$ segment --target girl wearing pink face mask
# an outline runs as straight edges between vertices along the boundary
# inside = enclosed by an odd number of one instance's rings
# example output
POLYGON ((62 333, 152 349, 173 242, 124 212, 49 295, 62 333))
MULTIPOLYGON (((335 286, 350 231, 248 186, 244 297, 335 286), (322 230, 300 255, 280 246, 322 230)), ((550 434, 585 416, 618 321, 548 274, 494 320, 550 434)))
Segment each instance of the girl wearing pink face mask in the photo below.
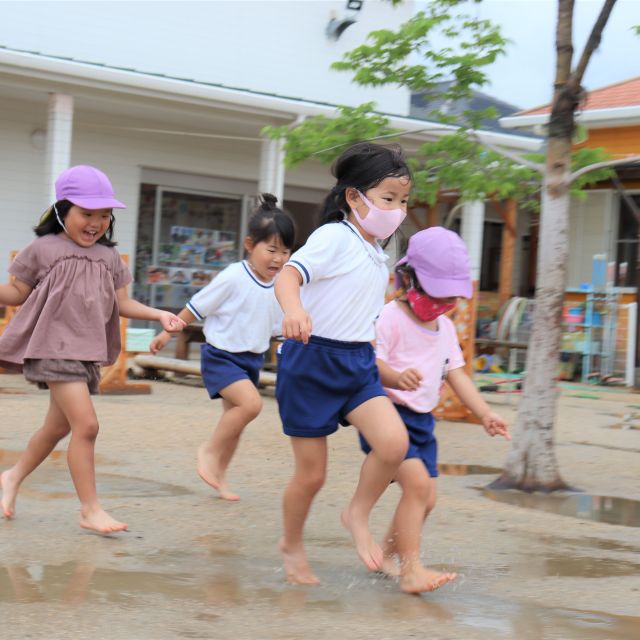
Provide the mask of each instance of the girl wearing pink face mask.
MULTIPOLYGON (((402 494, 392 521, 383 541, 384 559, 382 569, 387 574, 399 577, 401 591, 412 593, 432 591, 455 579, 456 573, 442 573, 427 569, 420 561, 421 530, 425 519, 436 503, 437 443, 434 434, 435 423, 431 412, 438 402, 441 389, 445 379, 464 403, 477 415, 489 436, 501 435, 509 439, 508 426, 500 416, 492 412, 464 371, 464 363, 454 324, 445 314, 454 308, 458 297, 470 298, 473 294, 467 250, 458 234, 441 227, 434 227, 419 232, 410 238, 407 254, 396 266, 396 286, 402 290, 401 296, 384 307, 376 323, 376 356, 382 382, 406 426, 410 443, 408 451, 394 478, 401 488, 402 494)), ((360 434, 362 450, 369 453, 369 444, 360 434)))
POLYGON ((337 431, 340 425, 352 425, 371 442, 371 451, 362 467, 359 482, 352 500, 342 513, 342 522, 350 532, 361 560, 372 571, 382 569, 383 553, 369 532, 368 520, 371 510, 394 476, 407 451, 408 443, 406 429, 381 385, 372 343, 375 337, 374 322, 383 307, 389 272, 379 241, 389 238, 405 217, 411 182, 410 171, 399 149, 361 142, 345 151, 332 168, 336 183, 326 199, 321 224, 284 267, 276 281, 275 292, 284 312, 283 334, 286 339, 279 357, 276 391, 284 433, 290 437, 295 460, 295 472, 285 490, 283 505, 284 533, 280 545, 287 581, 297 584, 314 584, 318 582, 308 562, 303 543, 303 530, 312 502, 325 480, 327 463, 327 437, 337 431))

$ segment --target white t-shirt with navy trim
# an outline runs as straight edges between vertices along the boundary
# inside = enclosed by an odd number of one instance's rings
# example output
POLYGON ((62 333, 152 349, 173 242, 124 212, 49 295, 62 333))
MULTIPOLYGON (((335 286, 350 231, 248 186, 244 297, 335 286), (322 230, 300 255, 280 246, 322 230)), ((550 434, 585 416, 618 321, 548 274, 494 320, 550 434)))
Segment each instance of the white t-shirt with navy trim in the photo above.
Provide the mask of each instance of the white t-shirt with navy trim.
POLYGON ((311 317, 313 335, 336 340, 354 342, 371 342, 375 336, 374 323, 384 304, 384 296, 388 284, 389 274, 386 262, 388 258, 379 245, 373 245, 365 240, 355 226, 346 221, 325 224, 312 233, 305 245, 292 255, 287 265, 296 268, 302 276, 301 303, 311 317))
POLYGON ((229 265, 207 285, 192 297, 185 307, 199 320, 204 321, 203 331, 207 342, 220 349, 235 353, 242 352, 264 353, 268 350, 271 336, 280 334, 283 315, 274 293, 274 282, 264 283, 257 279, 246 260, 229 265))

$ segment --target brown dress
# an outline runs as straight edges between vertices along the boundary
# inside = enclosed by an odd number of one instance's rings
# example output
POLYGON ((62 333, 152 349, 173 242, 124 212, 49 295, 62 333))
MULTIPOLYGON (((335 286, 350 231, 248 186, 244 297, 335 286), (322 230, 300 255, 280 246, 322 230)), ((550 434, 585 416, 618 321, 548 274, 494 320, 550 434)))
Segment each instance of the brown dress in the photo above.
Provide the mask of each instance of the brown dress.
POLYGON ((50 234, 36 239, 18 254, 8 270, 11 274, 34 289, 0 337, 0 366, 20 369, 25 360, 73 360, 108 365, 115 362, 120 351, 119 311, 115 291, 131 282, 132 275, 115 248, 97 244, 87 248, 79 246, 65 235, 50 234))

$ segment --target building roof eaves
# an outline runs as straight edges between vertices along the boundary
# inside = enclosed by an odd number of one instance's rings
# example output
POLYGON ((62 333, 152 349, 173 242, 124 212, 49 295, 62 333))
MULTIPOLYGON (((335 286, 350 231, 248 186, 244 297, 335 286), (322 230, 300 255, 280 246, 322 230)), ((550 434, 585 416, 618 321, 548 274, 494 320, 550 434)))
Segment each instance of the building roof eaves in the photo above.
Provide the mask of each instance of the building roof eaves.
MULTIPOLYGON (((576 120, 581 123, 593 128, 599 128, 629 126, 640 124, 640 106, 630 106, 628 107, 620 107, 582 111, 576 112, 576 120)), ((527 115, 516 115, 500 118, 499 122, 504 128, 511 129, 533 127, 546 124, 549 120, 550 113, 539 113, 527 115)))
MULTIPOLYGON (((292 120, 301 116, 326 115, 331 116, 340 105, 242 88, 155 73, 151 73, 132 68, 123 68, 71 58, 15 49, 0 45, 0 70, 18 66, 23 73, 29 69, 35 69, 57 78, 85 85, 88 79, 95 81, 97 86, 105 86, 142 94, 150 92, 174 97, 178 95, 183 99, 203 100, 209 103, 216 101, 230 105, 247 107, 265 114, 292 120)), ((407 135, 425 139, 425 133, 430 133, 432 137, 455 131, 454 127, 399 114, 380 113, 389 118, 391 127, 406 130, 407 135)), ((513 134, 482 131, 483 137, 503 146, 519 149, 533 150, 543 141, 513 134)))

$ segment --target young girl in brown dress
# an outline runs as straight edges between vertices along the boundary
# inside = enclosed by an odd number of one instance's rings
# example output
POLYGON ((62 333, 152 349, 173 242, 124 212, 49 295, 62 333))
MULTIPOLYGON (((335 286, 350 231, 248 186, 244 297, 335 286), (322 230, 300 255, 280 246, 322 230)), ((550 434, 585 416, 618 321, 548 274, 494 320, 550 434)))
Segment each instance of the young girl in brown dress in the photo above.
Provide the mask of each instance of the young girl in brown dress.
POLYGON ((133 278, 114 246, 112 208, 126 208, 115 196, 110 182, 106 175, 93 166, 73 166, 61 174, 56 183, 56 201, 35 228, 37 238, 17 255, 10 267, 11 283, 0 285, 0 304, 21 307, 0 338, 0 365, 10 368, 22 368, 25 378, 50 391, 50 404, 43 426, 35 433, 15 465, 0 475, 1 505, 4 517, 13 518, 16 498, 21 482, 45 460, 60 440, 71 434, 67 455, 69 469, 81 504, 80 523, 82 527, 102 533, 126 530, 128 525, 116 520, 103 510, 96 496, 94 449, 99 426, 90 395, 99 393, 100 365, 114 364, 120 351, 119 317, 158 321, 168 331, 178 331, 185 325, 175 314, 148 307, 128 297, 127 287, 133 278))

